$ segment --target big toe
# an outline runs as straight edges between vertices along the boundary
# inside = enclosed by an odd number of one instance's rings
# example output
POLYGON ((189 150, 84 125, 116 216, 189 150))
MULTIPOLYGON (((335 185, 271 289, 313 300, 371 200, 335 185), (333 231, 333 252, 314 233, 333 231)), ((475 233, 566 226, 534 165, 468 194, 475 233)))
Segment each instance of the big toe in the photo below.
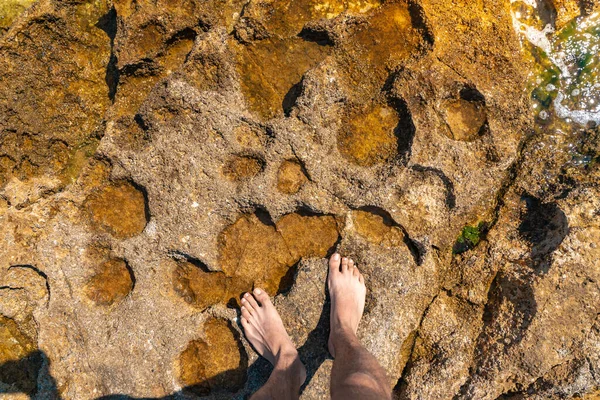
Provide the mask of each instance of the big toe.
POLYGON ((271 301, 268 294, 262 289, 258 288, 255 288, 253 292, 255 299, 258 300, 263 307, 272 305, 271 301))
POLYGON ((330 257, 329 264, 329 270, 330 274, 334 272, 339 272, 340 270, 340 262, 341 258, 340 254, 336 253, 335 253, 330 257))

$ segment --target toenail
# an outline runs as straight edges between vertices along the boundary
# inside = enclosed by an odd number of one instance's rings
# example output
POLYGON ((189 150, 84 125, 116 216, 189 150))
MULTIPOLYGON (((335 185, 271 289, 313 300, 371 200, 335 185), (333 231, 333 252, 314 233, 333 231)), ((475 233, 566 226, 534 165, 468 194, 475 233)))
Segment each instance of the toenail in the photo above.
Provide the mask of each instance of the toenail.
POLYGON ((260 289, 255 289, 254 292, 255 294, 260 295, 262 293, 260 289))
POLYGON ((246 303, 248 301, 244 298, 240 301, 242 301, 242 303, 246 303))
POLYGON ((241 310, 244 310, 246 308, 243 306, 241 306, 241 310))
POLYGON ((332 259, 336 261, 340 259, 340 254, 336 253, 334 255, 333 253, 332 259))
POLYGON ((245 293, 244 296, 244 297, 248 297, 249 295, 249 293, 245 293))

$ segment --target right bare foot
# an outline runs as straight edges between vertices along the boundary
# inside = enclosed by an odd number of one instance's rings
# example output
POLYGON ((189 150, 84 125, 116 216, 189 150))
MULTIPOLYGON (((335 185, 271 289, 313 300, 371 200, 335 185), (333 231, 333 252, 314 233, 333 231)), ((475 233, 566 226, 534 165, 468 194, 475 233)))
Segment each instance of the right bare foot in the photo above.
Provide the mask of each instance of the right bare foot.
POLYGON ((247 293, 242 297, 241 322, 248 340, 259 354, 264 357, 277 368, 288 370, 291 376, 298 379, 296 383, 298 388, 303 384, 306 378, 306 370, 300 360, 296 349, 286 331, 282 321, 267 293, 260 289, 255 288, 253 294, 247 293))
POLYGON ((366 291, 364 280, 362 275, 355 266, 353 260, 346 258, 341 258, 339 254, 335 252, 330 259, 329 264, 328 285, 331 302, 330 335, 328 348, 332 356, 335 357, 335 351, 332 338, 343 333, 349 333, 356 334, 360 320, 364 310, 366 291))

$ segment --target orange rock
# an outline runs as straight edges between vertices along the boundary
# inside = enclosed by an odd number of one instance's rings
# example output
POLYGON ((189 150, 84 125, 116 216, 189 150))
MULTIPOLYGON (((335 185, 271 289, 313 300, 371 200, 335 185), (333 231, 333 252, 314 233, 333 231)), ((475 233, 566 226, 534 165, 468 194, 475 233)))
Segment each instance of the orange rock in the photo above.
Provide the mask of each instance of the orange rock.
POLYGON ((284 215, 276 224, 277 229, 281 234, 295 262, 304 257, 325 257, 328 251, 335 243, 338 239, 339 235, 338 227, 334 216, 325 216, 311 215, 307 216, 296 213, 284 215))
POLYGON ((231 280, 228 290, 230 297, 238 297, 242 292, 251 290, 257 286, 264 288, 270 295, 274 295, 279 291, 285 289, 290 283, 289 271, 303 257, 324 257, 337 240, 339 235, 335 219, 331 216, 305 216, 294 213, 283 217, 274 225, 261 221, 256 214, 242 216, 233 224, 225 229, 219 236, 220 264, 223 271, 231 280))
POLYGON ((277 292, 279 281, 286 273, 289 267, 294 264, 295 260, 291 254, 281 234, 276 230, 275 226, 264 223, 254 214, 242 216, 233 224, 228 227, 219 235, 220 263, 221 268, 226 275, 232 278, 232 292, 252 290, 254 284, 262 286, 269 294, 273 295, 277 292))

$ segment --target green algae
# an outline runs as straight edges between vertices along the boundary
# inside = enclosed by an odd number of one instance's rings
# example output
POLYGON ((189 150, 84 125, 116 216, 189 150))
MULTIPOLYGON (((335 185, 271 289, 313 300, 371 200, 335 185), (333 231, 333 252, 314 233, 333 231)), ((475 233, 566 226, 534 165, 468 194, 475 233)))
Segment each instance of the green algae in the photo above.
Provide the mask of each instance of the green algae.
POLYGON ((470 226, 468 225, 463 228, 455 243, 453 247, 453 254, 460 254, 472 249, 477 246, 484 236, 487 230, 487 225, 485 222, 481 222, 474 226, 470 226))

